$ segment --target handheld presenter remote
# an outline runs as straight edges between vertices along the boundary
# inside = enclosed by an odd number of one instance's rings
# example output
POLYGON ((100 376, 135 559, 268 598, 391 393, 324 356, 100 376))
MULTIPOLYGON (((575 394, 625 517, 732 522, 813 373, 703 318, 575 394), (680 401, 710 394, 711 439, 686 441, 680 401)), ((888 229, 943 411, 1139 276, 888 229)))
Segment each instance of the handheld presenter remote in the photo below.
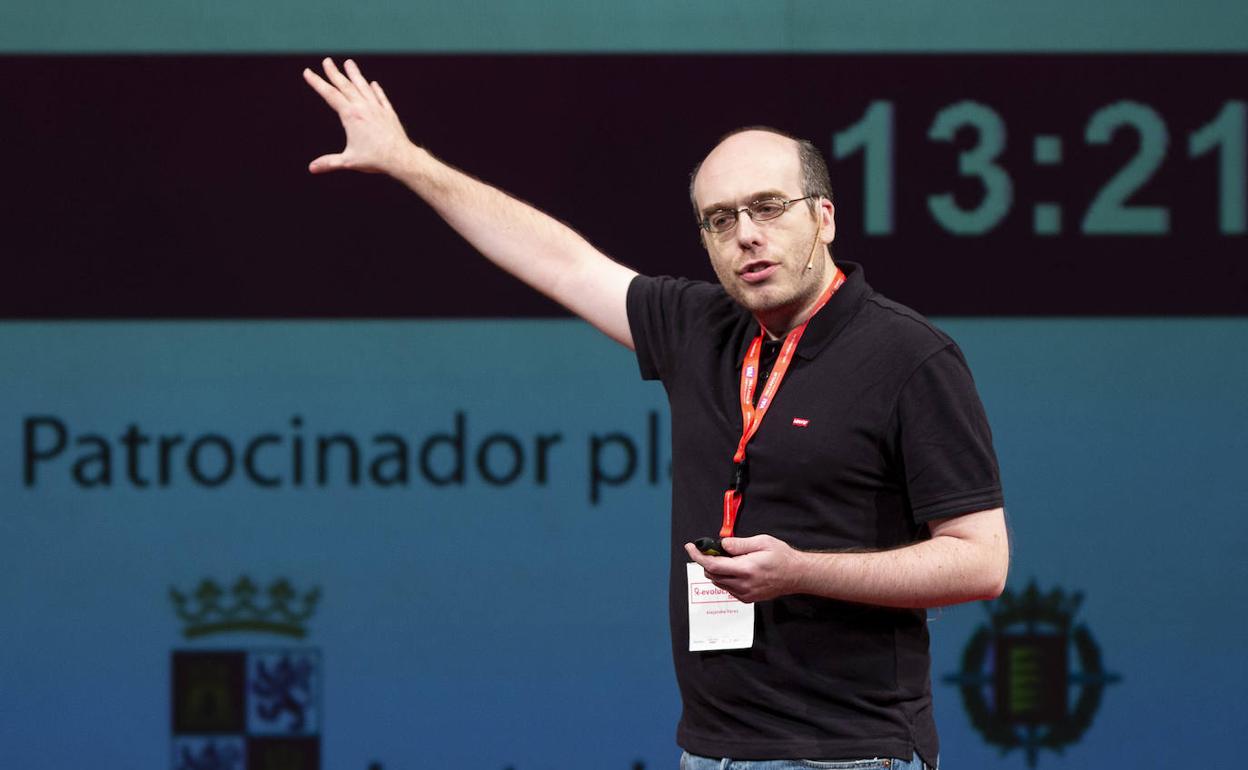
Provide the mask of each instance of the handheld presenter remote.
POLYGON ((704 554, 716 556, 730 556, 723 547, 719 538, 703 537, 697 539, 693 543, 698 550, 704 554))

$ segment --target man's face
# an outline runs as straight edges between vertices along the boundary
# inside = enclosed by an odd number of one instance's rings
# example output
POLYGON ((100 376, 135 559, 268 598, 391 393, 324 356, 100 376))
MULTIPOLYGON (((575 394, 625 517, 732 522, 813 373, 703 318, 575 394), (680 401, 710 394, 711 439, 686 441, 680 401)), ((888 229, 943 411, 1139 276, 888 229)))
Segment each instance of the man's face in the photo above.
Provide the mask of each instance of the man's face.
MULTIPOLYGON (((778 218, 756 223, 743 211, 734 228, 725 233, 701 232, 714 271, 728 294, 770 328, 814 301, 825 284, 826 270, 825 247, 835 235, 831 201, 820 200, 813 215, 806 200, 793 204, 778 218), (805 268, 814 256, 812 270, 805 268)), ((798 199, 804 196, 797 144, 784 136, 762 131, 748 131, 729 137, 712 150, 703 163, 694 182, 694 197, 701 217, 717 209, 738 209, 764 198, 798 199)))

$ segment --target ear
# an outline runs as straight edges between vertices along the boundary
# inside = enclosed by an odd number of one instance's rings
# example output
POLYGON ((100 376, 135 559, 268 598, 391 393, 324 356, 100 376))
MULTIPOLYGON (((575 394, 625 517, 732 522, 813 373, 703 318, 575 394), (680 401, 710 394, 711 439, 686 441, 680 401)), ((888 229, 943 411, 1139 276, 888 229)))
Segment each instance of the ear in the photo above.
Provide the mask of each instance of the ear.
POLYGON ((823 243, 828 244, 832 243, 835 237, 836 228, 835 223, 835 209, 833 203, 828 198, 822 198, 819 203, 818 213, 820 220, 820 239, 823 243))

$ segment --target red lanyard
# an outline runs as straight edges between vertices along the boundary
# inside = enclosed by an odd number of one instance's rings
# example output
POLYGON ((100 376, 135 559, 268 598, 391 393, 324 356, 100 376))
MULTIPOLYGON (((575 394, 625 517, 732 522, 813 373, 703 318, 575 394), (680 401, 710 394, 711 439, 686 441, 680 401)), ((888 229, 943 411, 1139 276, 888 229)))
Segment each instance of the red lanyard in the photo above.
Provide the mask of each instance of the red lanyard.
POLYGON ((743 361, 740 385, 740 397, 743 425, 743 433, 733 457, 733 475, 731 486, 724 492, 723 517, 720 538, 733 536, 735 521, 742 502, 747 444, 758 430, 788 369, 797 346, 810 320, 831 298, 845 281, 845 276, 838 268, 829 286, 821 296, 807 320, 788 333, 756 406, 753 397, 757 382, 763 336, 761 332, 752 342, 743 361))

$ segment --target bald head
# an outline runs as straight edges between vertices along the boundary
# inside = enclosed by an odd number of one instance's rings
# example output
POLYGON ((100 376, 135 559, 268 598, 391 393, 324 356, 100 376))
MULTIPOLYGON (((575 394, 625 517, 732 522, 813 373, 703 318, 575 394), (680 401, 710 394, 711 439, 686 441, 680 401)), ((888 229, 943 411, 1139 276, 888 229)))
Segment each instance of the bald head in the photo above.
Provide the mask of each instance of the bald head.
POLYGON ((690 199, 698 219, 702 218, 704 210, 718 202, 707 197, 724 188, 722 183, 730 181, 733 174, 761 171, 760 165, 769 164, 774 173, 780 173, 788 184, 793 186, 794 197, 813 196, 806 204, 813 208, 820 197, 832 200, 832 194, 827 166, 820 152, 810 141, 798 138, 780 130, 764 126, 753 126, 735 130, 724 135, 707 156, 695 166, 690 175, 690 199), (790 172, 795 172, 796 178, 790 178, 790 172), (709 183, 713 177, 715 184, 709 183))

